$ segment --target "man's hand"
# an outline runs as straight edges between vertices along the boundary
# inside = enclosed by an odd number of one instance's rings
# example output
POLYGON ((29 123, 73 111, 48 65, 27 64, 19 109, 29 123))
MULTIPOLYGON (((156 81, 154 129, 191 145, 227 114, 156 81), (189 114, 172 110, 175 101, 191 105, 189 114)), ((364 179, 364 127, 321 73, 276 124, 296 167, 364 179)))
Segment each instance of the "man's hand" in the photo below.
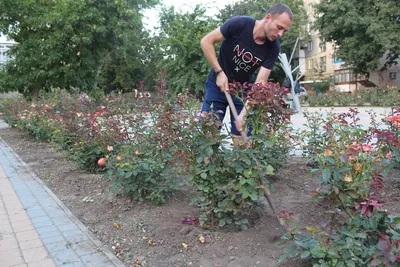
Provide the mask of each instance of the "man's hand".
POLYGON ((223 72, 219 72, 216 77, 216 83, 219 88, 220 88, 221 92, 227 91, 228 93, 229 91, 229 84, 228 79, 225 73, 222 71, 223 72))
POLYGON ((245 123, 244 121, 244 117, 242 113, 241 114, 240 113, 235 121, 235 125, 238 131, 241 132, 245 130, 246 129, 243 129, 245 123))

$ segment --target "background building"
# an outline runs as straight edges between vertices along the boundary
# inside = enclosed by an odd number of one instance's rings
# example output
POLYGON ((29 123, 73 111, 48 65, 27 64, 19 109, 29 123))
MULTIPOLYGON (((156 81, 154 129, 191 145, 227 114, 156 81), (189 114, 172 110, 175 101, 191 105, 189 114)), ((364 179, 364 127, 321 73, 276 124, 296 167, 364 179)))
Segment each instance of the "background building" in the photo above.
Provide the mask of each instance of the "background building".
MULTIPOLYGON (((358 89, 360 86, 369 87, 376 87, 383 88, 390 84, 400 86, 400 64, 383 71, 379 69, 371 71, 368 79, 362 75, 356 75, 351 67, 345 65, 344 61, 336 57, 335 51, 339 50, 334 44, 321 39, 318 31, 313 30, 312 26, 315 20, 315 13, 314 6, 320 0, 304 0, 304 7, 308 16, 307 31, 307 35, 305 39, 301 41, 299 52, 295 55, 299 58, 296 63, 306 65, 302 68, 306 71, 302 83, 305 86, 322 81, 330 81, 330 90, 335 90, 343 92, 351 92, 358 89)), ((381 59, 381 68, 385 60, 381 59)))
POLYGON ((0 33, 0 66, 4 65, 9 59, 7 52, 14 44, 15 46, 15 42, 12 42, 14 41, 8 39, 7 37, 0 33))

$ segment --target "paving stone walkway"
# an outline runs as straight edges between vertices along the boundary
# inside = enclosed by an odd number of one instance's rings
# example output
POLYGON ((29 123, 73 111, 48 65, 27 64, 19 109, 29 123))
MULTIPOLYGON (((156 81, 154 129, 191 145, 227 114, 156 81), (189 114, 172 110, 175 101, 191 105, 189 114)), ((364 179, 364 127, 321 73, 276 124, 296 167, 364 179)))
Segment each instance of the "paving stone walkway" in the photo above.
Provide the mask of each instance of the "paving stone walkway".
MULTIPOLYGON (((0 138, 0 267, 23 266, 33 267, 68 266, 91 266, 96 267, 125 266, 88 230, 42 182, 10 147, 0 138)), ((5 123, 0 121, 0 127, 6 127, 5 123)))

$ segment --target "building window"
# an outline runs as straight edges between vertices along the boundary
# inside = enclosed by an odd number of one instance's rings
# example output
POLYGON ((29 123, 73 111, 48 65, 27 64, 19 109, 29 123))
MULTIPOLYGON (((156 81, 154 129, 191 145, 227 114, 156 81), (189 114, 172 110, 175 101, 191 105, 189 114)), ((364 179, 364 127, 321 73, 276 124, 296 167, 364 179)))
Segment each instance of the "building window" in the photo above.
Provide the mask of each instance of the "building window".
POLYGON ((394 80, 395 78, 396 80, 397 74, 396 72, 395 72, 390 72, 389 74, 389 78, 394 80))
POLYGON ((0 64, 2 64, 6 63, 9 59, 9 57, 7 52, 12 46, 10 45, 0 44, 0 64))
POLYGON ((308 5, 308 13, 312 14, 313 12, 313 6, 310 2, 308 5))
POLYGON ((353 82, 357 81, 357 77, 354 73, 352 69, 342 69, 344 70, 339 70, 335 71, 334 79, 336 84, 339 83, 346 83, 353 82))
POLYGON ((307 47, 308 51, 312 51, 313 49, 313 43, 314 42, 310 41, 309 40, 308 45, 307 47))
POLYGON ((320 48, 320 52, 326 52, 326 42, 324 40, 320 40, 319 47, 320 48))
POLYGON ((311 69, 309 70, 313 69, 313 59, 308 59, 308 69, 311 69))
POLYGON ((326 72, 327 71, 326 64, 326 56, 322 56, 324 57, 320 57, 320 69, 322 72, 326 72))

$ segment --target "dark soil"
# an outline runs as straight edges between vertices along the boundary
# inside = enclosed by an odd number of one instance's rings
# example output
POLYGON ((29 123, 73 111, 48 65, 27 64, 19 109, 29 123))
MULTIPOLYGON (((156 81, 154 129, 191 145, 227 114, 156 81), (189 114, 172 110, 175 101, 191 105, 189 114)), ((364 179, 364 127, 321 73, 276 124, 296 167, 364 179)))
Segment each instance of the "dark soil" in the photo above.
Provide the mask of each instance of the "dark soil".
MULTIPOLYGON (((135 260, 145 261, 147 267, 169 267, 192 266, 214 267, 291 266, 310 266, 305 262, 291 262, 279 265, 277 261, 284 247, 277 244, 285 230, 277 221, 268 208, 259 208, 254 213, 252 225, 249 230, 238 232, 205 229, 181 223, 181 217, 198 217, 200 213, 198 207, 188 205, 192 200, 192 195, 188 189, 182 189, 174 194, 167 204, 160 206, 143 203, 132 202, 129 198, 117 196, 111 191, 111 182, 99 174, 89 174, 78 169, 50 144, 35 140, 27 134, 13 128, 0 129, 0 135, 72 212, 79 219, 112 251, 128 266, 134 266, 135 260), (200 236, 205 237, 205 244, 199 241, 200 236), (187 248, 183 247, 182 243, 188 244, 187 248)), ((272 195, 278 210, 286 209, 295 213, 296 222, 301 227, 327 216, 324 212, 327 204, 321 201, 312 201, 310 194, 316 187, 316 179, 307 177, 310 167, 306 167, 306 160, 299 157, 289 158, 287 165, 277 176, 274 182, 276 188, 272 195)), ((394 172, 386 179, 386 193, 388 197, 386 208, 392 213, 400 216, 400 181, 398 172, 394 172)))

